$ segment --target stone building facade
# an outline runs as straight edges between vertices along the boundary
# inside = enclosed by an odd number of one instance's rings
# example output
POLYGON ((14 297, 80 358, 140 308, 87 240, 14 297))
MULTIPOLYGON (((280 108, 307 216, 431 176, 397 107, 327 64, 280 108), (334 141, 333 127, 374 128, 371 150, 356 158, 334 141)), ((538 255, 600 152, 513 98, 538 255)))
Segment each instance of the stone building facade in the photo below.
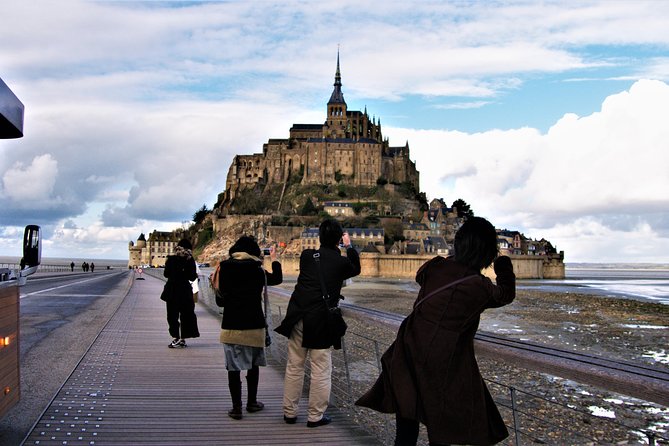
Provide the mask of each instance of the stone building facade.
POLYGON ((163 232, 154 230, 149 236, 148 241, 143 233, 138 237, 136 243, 129 241, 129 258, 128 267, 131 268, 148 265, 151 267, 164 267, 168 255, 173 254, 176 246, 180 238, 178 232, 163 232))
POLYGON ((357 186, 376 186, 378 181, 397 184, 408 183, 419 191, 419 175, 414 162, 410 160, 410 151, 408 141, 402 146, 390 146, 388 138, 383 138, 381 120, 369 116, 365 106, 365 111, 349 110, 343 96, 338 54, 334 88, 327 105, 325 122, 321 124, 293 124, 289 131, 289 139, 270 139, 264 144, 262 153, 235 156, 227 174, 225 191, 221 203, 221 212, 226 215, 232 202, 239 191, 259 185, 286 184, 292 177, 301 176, 301 184, 345 184, 357 186))
MULTIPOLYGON (((384 228, 344 228, 344 231, 348 233, 351 241, 351 245, 361 252, 371 244, 374 248, 374 252, 379 253, 385 253, 384 244, 384 228)), ((300 235, 300 244, 301 250, 308 249, 317 249, 320 247, 319 234, 319 229, 315 227, 313 228, 304 228, 300 235)))

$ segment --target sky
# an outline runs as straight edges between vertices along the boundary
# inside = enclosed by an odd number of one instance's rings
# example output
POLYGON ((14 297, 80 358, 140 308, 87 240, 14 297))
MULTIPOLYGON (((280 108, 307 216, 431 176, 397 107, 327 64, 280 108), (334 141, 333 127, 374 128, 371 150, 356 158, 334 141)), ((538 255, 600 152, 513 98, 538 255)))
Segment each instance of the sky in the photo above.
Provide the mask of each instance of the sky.
POLYGON ((339 53, 344 97, 350 110, 365 110, 381 121, 383 132, 393 146, 409 144, 427 199, 442 198, 449 204, 461 197, 497 227, 519 231, 529 238, 549 240, 565 254, 565 262, 669 262, 669 1, 387 1, 209 1, 205 2, 107 1, 45 1, 3 0, 0 4, 0 76, 25 106, 24 138, 0 140, 0 255, 19 256, 23 227, 29 223, 43 226, 43 257, 127 259, 129 242, 154 230, 169 231, 187 225, 201 206, 214 207, 234 155, 260 153, 269 138, 287 138, 292 123, 324 123, 339 53))

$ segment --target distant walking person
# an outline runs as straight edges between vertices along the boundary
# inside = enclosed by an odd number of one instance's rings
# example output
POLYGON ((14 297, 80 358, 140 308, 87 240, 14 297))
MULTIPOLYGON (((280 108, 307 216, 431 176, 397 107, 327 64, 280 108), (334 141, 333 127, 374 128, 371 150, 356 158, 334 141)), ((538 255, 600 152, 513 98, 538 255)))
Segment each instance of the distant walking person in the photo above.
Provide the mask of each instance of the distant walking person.
POLYGON ((230 417, 237 420, 242 419, 242 396, 241 371, 246 369, 247 393, 246 411, 257 412, 264 408, 264 404, 257 400, 259 377, 259 366, 266 366, 265 347, 267 323, 263 310, 263 290, 266 285, 279 285, 282 281, 282 269, 277 257, 274 247, 270 248, 270 255, 272 272, 266 271, 263 267, 260 248, 252 237, 243 236, 229 249, 229 258, 220 263, 219 278, 219 293, 216 298, 217 304, 224 307, 220 339, 224 347, 226 368, 228 372, 228 383, 232 401, 232 409, 227 412, 230 417))
POLYGON ((382 357, 382 371, 374 386, 355 403, 382 413, 396 413, 396 431, 395 446, 416 445, 420 422, 427 427, 428 438, 431 445, 456 444, 487 445, 499 442, 508 436, 508 431, 480 374, 474 352, 473 339, 478 328, 481 314, 485 309, 505 306, 515 299, 515 277, 509 256, 497 257, 497 234, 492 224, 480 217, 470 217, 458 231, 454 240, 455 256, 444 258, 437 256, 424 264, 417 272, 416 280, 421 287, 412 312, 401 324, 394 342, 382 357), (479 272, 490 265, 494 261, 497 286, 479 272))
POLYGON ((91 262, 90 267, 91 272, 95 272, 94 271, 95 266, 93 262, 91 262))
POLYGON ((192 255, 192 244, 186 239, 182 239, 178 243, 173 255, 168 256, 165 264, 164 275, 167 279, 161 298, 166 302, 169 332, 173 339, 169 346, 171 348, 187 347, 186 338, 195 338, 200 336, 194 309, 195 305, 190 281, 197 279, 195 260, 192 255))
POLYGON ((328 406, 331 388, 331 374, 332 370, 331 347, 341 348, 341 339, 333 339, 326 324, 328 313, 324 300, 321 283, 323 278, 328 295, 332 298, 327 305, 332 308, 339 302, 343 281, 360 273, 360 260, 357 252, 351 245, 349 235, 344 233, 339 223, 334 220, 325 220, 319 227, 320 249, 306 249, 301 253, 297 283, 290 299, 285 318, 276 331, 289 338, 288 345, 288 354, 285 375, 283 405, 284 421, 289 424, 297 422, 298 406, 302 392, 306 358, 310 357, 311 369, 311 380, 308 401, 308 412, 307 427, 316 427, 328 424, 332 421, 325 413, 328 406), (340 242, 346 247, 346 257, 342 256, 339 247, 340 242), (319 254, 319 264, 315 259, 314 254, 319 254))
POLYGON ((72 261, 70 264, 71 272, 73 272, 74 271, 75 263, 72 261))

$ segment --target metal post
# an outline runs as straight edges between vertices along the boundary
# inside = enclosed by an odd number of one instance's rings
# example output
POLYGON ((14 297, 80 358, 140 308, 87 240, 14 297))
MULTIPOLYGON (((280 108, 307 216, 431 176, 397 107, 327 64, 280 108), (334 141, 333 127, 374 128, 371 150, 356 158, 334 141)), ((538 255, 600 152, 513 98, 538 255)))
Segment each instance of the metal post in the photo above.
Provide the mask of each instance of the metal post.
MULTIPOLYGON (((379 344, 377 340, 372 340, 373 343, 377 368, 380 374, 382 370, 381 359, 381 354, 379 348, 379 344)), ((389 444, 392 442, 394 437, 391 437, 390 421, 391 417, 390 415, 384 415, 383 418, 384 418, 385 432, 386 438, 389 444)))
POLYGON ((515 392, 515 388, 510 387, 510 393, 512 410, 514 429, 514 442, 515 446, 519 446, 519 429, 516 410, 515 392))
POLYGON ((350 376, 349 364, 346 345, 345 337, 341 337, 342 352, 344 361, 344 365, 346 374, 347 386, 347 392, 349 399, 350 404, 354 403, 352 392, 352 388, 350 376))
POLYGON ((380 373, 382 371, 381 360, 381 355, 379 349, 378 341, 374 340, 373 342, 374 346, 376 359, 378 372, 380 373))

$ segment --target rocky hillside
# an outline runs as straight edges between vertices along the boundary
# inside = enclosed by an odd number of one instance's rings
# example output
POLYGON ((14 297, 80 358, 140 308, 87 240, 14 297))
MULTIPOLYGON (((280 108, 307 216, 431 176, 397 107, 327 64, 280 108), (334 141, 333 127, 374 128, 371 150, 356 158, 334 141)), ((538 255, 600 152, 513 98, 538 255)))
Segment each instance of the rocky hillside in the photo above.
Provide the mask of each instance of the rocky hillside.
MULTIPOLYGON (((231 219, 222 219, 218 221, 222 228, 218 233, 214 234, 213 238, 207 243, 201 251, 196 251, 196 255, 198 262, 205 262, 213 265, 228 257, 228 251, 238 238, 246 234, 253 235, 252 224, 249 220, 241 222, 231 219)), ((293 240, 284 248, 280 249, 280 254, 285 255, 299 255, 301 249, 299 240, 293 240)), ((273 239, 266 239, 267 246, 275 242, 273 239)))

